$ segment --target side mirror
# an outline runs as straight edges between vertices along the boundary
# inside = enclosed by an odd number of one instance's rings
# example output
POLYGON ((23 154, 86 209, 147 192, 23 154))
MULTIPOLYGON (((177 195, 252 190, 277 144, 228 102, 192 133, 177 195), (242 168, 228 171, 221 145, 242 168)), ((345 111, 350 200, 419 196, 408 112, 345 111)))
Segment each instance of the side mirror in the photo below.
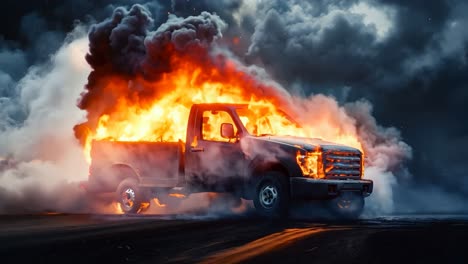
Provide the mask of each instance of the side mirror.
POLYGON ((224 138, 230 139, 235 138, 234 132, 234 128, 232 124, 228 123, 222 123, 221 126, 221 136, 224 138))

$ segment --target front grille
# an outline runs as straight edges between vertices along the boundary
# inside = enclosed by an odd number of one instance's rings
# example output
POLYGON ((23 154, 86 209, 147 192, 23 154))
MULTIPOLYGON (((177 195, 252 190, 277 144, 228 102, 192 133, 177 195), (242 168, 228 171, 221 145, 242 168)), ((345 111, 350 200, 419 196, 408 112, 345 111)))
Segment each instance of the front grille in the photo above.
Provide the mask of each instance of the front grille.
POLYGON ((361 167, 362 165, 362 154, 357 152, 335 151, 327 151, 323 153, 323 166, 326 179, 327 178, 344 178, 342 177, 351 178, 360 178, 362 171, 361 167))

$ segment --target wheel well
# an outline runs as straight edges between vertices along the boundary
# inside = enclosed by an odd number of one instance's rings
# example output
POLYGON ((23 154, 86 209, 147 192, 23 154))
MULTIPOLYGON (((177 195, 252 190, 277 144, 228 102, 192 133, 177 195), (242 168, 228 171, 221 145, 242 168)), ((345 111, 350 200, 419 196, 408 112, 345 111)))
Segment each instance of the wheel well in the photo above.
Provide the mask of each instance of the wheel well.
POLYGON ((116 189, 120 182, 127 178, 133 178, 139 181, 139 178, 137 173, 134 168, 129 165, 125 164, 113 164, 110 168, 109 170, 110 178, 113 179, 113 189, 116 189))
POLYGON ((254 194, 254 190, 258 180, 259 180, 261 175, 266 172, 269 171, 276 171, 281 173, 286 176, 285 177, 289 178, 291 176, 290 175, 286 167, 280 163, 276 162, 272 162, 268 163, 262 163, 255 165, 251 171, 250 176, 244 187, 243 197, 247 199, 252 199, 254 194))
POLYGON ((257 177, 263 173, 269 171, 277 171, 283 173, 286 177, 290 178, 288 177, 290 176, 288 171, 287 168, 280 163, 263 163, 256 166, 255 167, 252 171, 251 176, 251 178, 253 178, 257 177))

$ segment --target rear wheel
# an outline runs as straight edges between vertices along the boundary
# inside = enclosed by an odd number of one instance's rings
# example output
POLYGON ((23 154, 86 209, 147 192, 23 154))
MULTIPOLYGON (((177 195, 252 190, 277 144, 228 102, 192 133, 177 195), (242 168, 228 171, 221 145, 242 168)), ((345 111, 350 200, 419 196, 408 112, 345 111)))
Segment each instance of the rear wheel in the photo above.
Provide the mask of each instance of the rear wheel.
POLYGON ((287 181, 287 177, 281 173, 275 171, 271 171, 266 173, 258 182, 256 186, 254 198, 254 205, 258 213, 263 216, 270 218, 280 218, 288 216, 290 199, 289 194, 289 185, 287 181))
POLYGON ((352 192, 343 192, 337 197, 329 202, 330 203, 330 207, 335 216, 346 219, 356 219, 362 214, 365 202, 364 201, 364 197, 358 192, 352 192))
POLYGON ((122 211, 127 214, 138 213, 145 209, 149 206, 149 202, 146 198, 144 193, 139 186, 137 180, 132 178, 127 178, 120 183, 117 189, 116 194, 117 201, 120 203, 122 211))

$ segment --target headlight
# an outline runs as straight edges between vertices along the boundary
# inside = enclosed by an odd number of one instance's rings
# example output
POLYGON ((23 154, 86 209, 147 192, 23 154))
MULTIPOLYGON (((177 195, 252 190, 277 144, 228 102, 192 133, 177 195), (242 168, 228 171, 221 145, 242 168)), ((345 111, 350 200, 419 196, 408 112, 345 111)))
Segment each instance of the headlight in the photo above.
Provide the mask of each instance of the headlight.
POLYGON ((296 156, 297 162, 302 171, 305 176, 316 178, 324 178, 323 168, 322 163, 321 152, 319 151, 302 153, 298 151, 296 156))

